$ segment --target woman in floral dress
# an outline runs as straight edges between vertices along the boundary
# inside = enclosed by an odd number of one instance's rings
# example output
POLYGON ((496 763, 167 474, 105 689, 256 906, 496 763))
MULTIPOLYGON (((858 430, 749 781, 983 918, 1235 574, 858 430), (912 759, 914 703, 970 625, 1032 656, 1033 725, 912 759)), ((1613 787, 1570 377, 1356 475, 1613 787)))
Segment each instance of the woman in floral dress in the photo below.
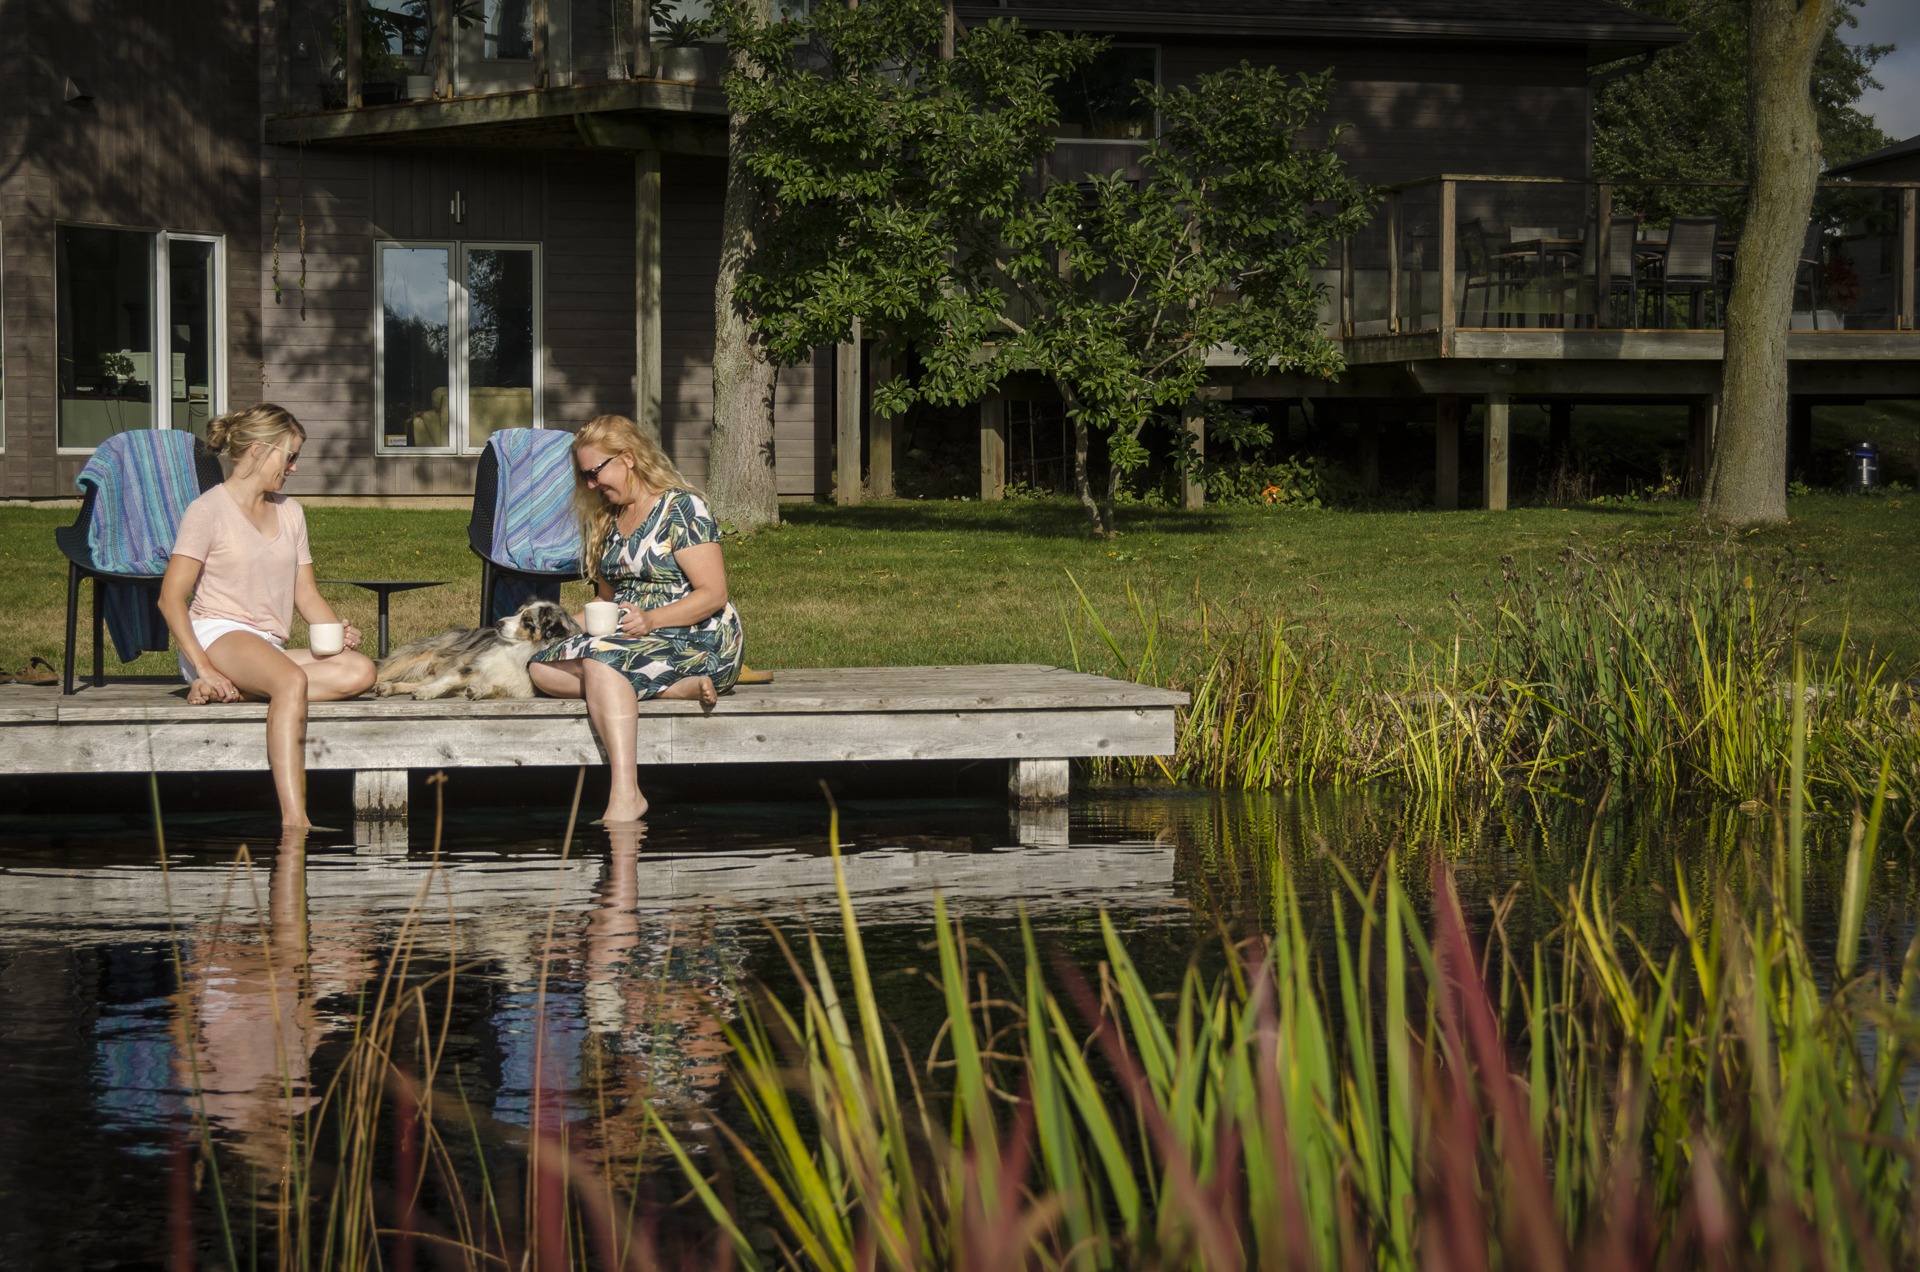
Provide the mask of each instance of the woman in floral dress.
POLYGON ((717 526, 708 509, 657 445, 624 415, 601 415, 579 430, 572 447, 583 536, 582 560, 599 598, 621 605, 620 623, 614 635, 572 637, 537 654, 529 670, 536 688, 549 696, 585 698, 590 719, 608 758, 612 781, 604 822, 637 821, 649 807, 636 782, 637 701, 654 697, 697 700, 709 707, 737 682, 742 667, 743 636, 740 618, 730 602, 717 526))

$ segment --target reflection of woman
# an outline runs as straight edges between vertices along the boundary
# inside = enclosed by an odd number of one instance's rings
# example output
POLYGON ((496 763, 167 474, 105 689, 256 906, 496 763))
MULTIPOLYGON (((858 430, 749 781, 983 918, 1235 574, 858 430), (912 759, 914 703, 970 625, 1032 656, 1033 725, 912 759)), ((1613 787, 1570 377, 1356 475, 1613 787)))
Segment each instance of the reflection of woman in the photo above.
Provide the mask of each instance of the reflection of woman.
POLYGON ((267 700, 267 753, 285 826, 307 826, 304 755, 308 703, 354 697, 373 686, 374 662, 357 651, 360 632, 347 625, 344 651, 328 656, 285 647, 295 609, 311 623, 341 621, 317 587, 302 508, 279 491, 300 458, 306 434, 292 415, 277 406, 262 404, 215 418, 206 431, 207 446, 233 463, 228 479, 196 499, 183 513, 161 588, 159 606, 177 646, 182 674, 190 682, 189 703, 267 700))
POLYGON ((604 819, 610 823, 637 821, 649 806, 638 788, 636 766, 637 701, 656 697, 713 703, 737 682, 742 664, 743 634, 739 616, 729 601, 718 528, 701 497, 693 492, 661 449, 627 417, 603 414, 582 427, 573 444, 577 503, 583 526, 582 560, 600 598, 621 605, 619 628, 611 636, 576 636, 537 653, 529 670, 536 688, 553 697, 585 698, 591 722, 608 758, 612 782, 604 819))

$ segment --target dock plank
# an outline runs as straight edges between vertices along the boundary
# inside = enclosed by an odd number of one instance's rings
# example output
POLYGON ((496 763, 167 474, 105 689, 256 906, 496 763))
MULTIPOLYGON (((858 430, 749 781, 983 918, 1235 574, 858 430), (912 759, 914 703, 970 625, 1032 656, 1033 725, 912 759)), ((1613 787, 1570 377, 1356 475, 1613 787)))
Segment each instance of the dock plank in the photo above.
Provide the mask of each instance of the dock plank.
MULTIPOLYGON (((709 711, 691 702, 641 702, 636 726, 639 763, 650 765, 911 760, 1039 760, 1167 754, 1173 749, 1175 711, 1187 698, 1180 693, 1042 665, 782 669, 773 684, 741 687, 709 711)), ((177 682, 113 683, 65 697, 45 687, 0 687, 0 774, 263 771, 263 703, 188 705, 177 682)), ((594 764, 604 759, 580 701, 552 699, 489 701, 363 698, 311 708, 307 760, 309 769, 359 771, 594 764)))

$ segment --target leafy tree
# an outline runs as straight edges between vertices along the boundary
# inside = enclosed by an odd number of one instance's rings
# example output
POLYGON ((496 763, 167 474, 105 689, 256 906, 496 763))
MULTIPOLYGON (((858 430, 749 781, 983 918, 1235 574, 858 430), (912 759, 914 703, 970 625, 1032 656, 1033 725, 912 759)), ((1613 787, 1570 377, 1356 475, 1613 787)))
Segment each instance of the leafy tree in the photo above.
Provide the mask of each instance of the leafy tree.
POLYGON ((1057 384, 1076 435, 1076 484, 1096 533, 1111 533, 1117 484, 1147 457, 1145 430, 1188 401, 1206 379, 1209 354, 1236 349, 1253 371, 1301 370, 1331 378, 1342 363, 1317 321, 1321 290, 1314 278, 1331 242, 1365 224, 1370 208, 1332 150, 1300 140, 1326 106, 1328 76, 1290 80, 1270 68, 1239 67, 1169 91, 1140 83, 1162 125, 1140 152, 1138 179, 1116 174, 1081 180, 1045 174, 1058 114, 1053 92, 1062 77, 1091 60, 1098 43, 991 22, 960 34, 949 58, 941 56, 943 9, 933 0, 867 0, 857 8, 821 7, 803 21, 762 28, 725 9, 729 41, 754 72, 729 78, 730 103, 747 121, 752 167, 772 195, 770 222, 736 290, 779 362, 799 362, 816 346, 846 338, 856 318, 885 345, 918 351, 920 375, 877 386, 876 406, 898 412, 916 399, 949 404, 974 400, 1017 371, 1040 370, 1057 384), (1093 433, 1104 434, 1112 467, 1104 491, 1094 490, 1087 462, 1093 433))
MULTIPOLYGON (((1690 33, 1686 43, 1657 52, 1646 70, 1621 76, 1601 87, 1594 104, 1594 165, 1598 174, 1668 180, 1748 180, 1750 175, 1751 101, 1748 66, 1749 0, 1624 0, 1631 8, 1672 21, 1690 33)), ((1838 0, 1829 9, 1811 73, 1810 87, 1822 152, 1828 164, 1847 161, 1894 141, 1856 106, 1863 93, 1875 85, 1871 68, 1892 46, 1850 44, 1845 35, 1857 24, 1853 14, 1866 0, 1838 0)), ((1622 192, 1622 199, 1646 216, 1662 220, 1676 211, 1701 211, 1703 203, 1718 203, 1725 215, 1740 214, 1745 192, 1734 191, 1717 200, 1702 200, 1698 192, 1652 187, 1622 192)))

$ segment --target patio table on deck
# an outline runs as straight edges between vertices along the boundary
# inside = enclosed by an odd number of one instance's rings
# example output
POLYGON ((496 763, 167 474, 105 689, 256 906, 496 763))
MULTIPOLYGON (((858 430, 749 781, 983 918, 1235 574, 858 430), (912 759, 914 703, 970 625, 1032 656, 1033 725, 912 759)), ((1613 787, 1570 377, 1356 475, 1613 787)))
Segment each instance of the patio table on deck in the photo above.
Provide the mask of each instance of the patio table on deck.
MULTIPOLYGON (((1550 262, 1561 270, 1558 294, 1564 298, 1567 263, 1572 262, 1576 272, 1582 263, 1586 244, 1584 237, 1542 236, 1509 242, 1495 258, 1505 261, 1529 259, 1533 261, 1531 277, 1543 281, 1549 279, 1548 266, 1550 262)), ((1669 248, 1666 240, 1648 238, 1635 240, 1633 253, 1635 271, 1644 267, 1656 273, 1669 248)), ((1732 260, 1738 245, 1737 240, 1722 240, 1715 244, 1716 268, 1725 268, 1726 282, 1730 285, 1732 260)), ((1699 300, 1696 295, 1691 327, 1700 327, 1699 300)), ((1553 312, 1564 327, 1568 315, 1563 304, 1553 312)), ((1577 271, 1570 279, 1576 284, 1586 280, 1577 271)), ((1537 311, 1541 326, 1545 325, 1546 311, 1537 311)), ((1656 281, 1642 278, 1643 284, 1656 281)), ((1572 317, 1588 317, 1577 313, 1572 317)))
POLYGON ((319 579, 318 583, 330 585, 350 585, 375 592, 377 596, 377 657, 385 658, 389 651, 389 606, 391 593, 427 588, 444 585, 446 581, 326 579, 319 579))

